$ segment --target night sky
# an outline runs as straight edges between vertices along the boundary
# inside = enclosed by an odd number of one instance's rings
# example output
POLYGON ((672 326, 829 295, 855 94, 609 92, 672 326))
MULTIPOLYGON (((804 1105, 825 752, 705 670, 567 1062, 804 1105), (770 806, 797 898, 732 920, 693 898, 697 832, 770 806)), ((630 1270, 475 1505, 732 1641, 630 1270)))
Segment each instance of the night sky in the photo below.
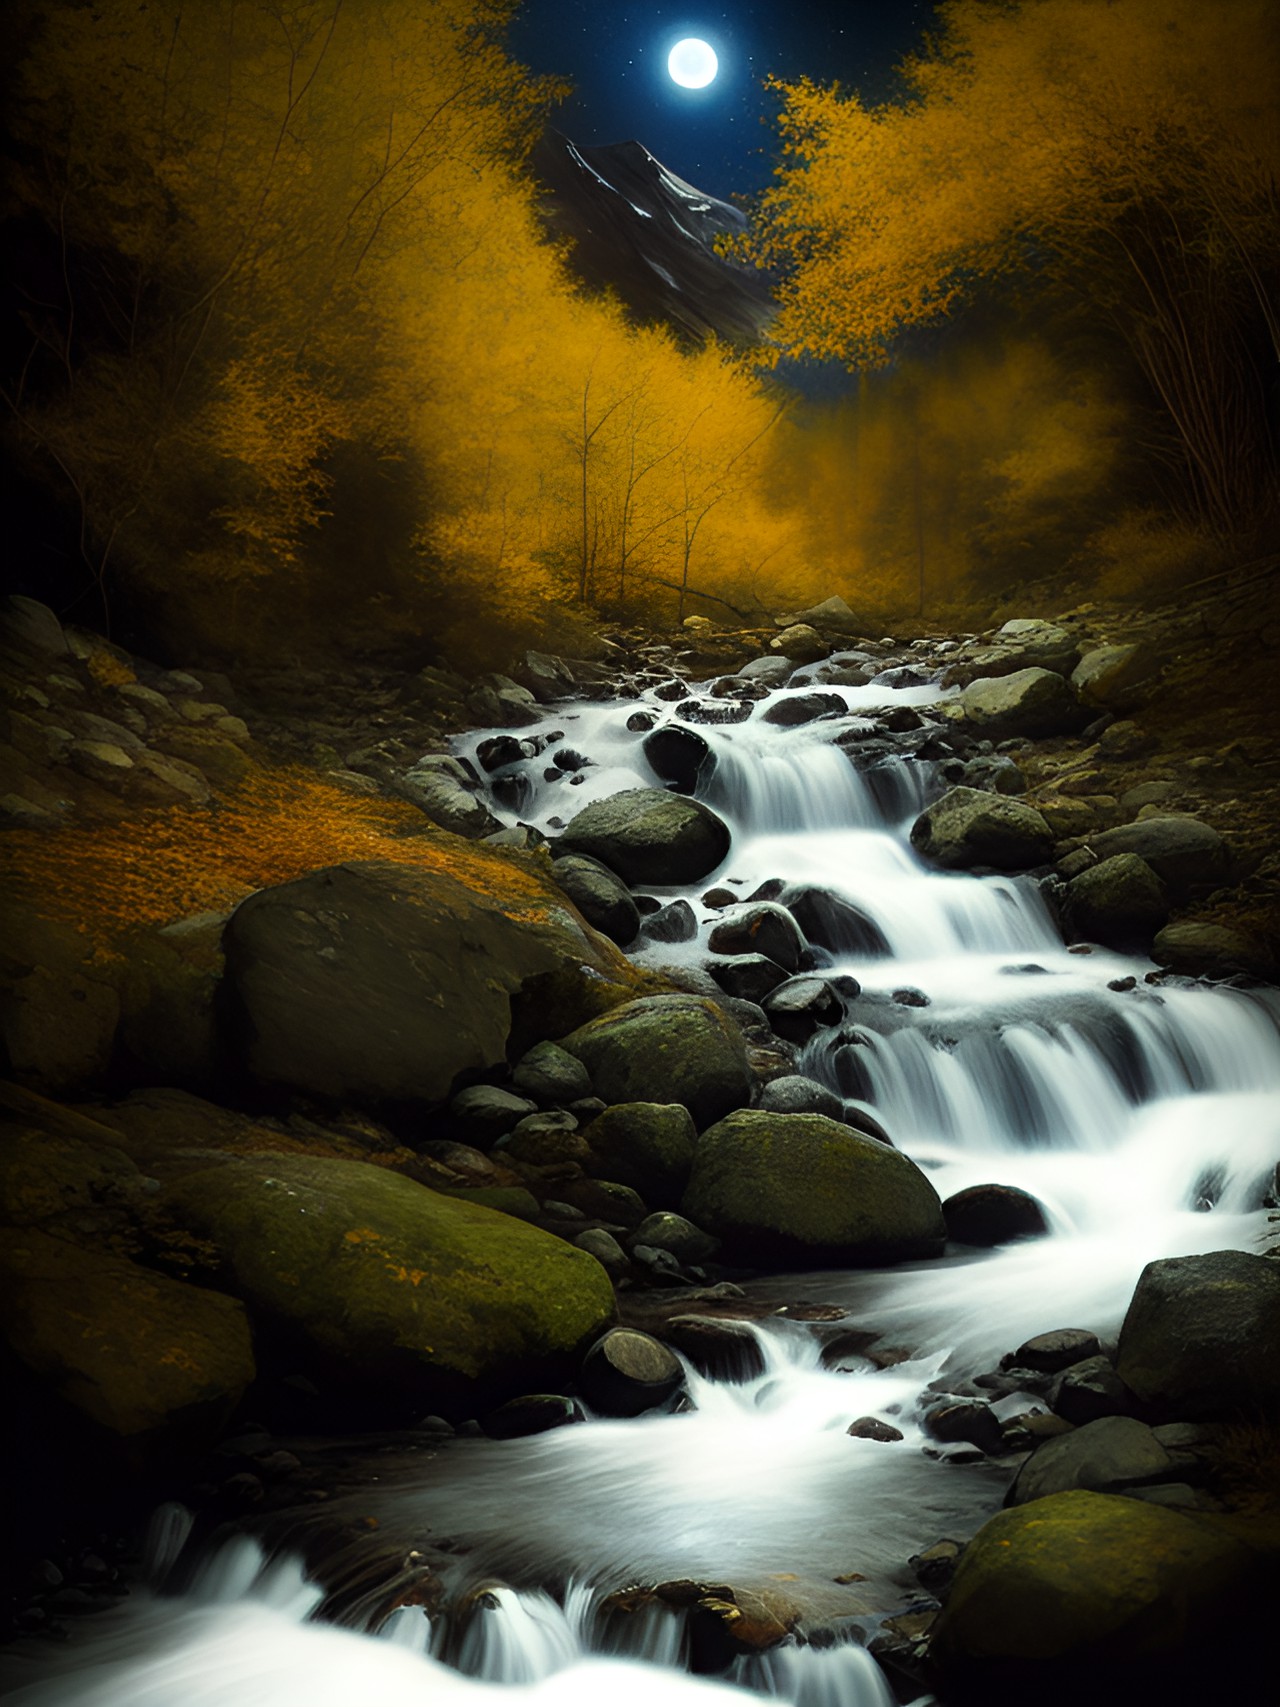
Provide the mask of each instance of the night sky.
POLYGON ((515 57, 538 72, 557 73, 574 83, 574 93, 553 117, 553 123, 581 145, 638 139, 669 168, 711 194, 755 193, 769 180, 777 140, 771 122, 777 103, 760 86, 770 72, 792 79, 805 73, 824 83, 836 79, 874 101, 894 93, 893 67, 932 24, 934 8, 927 0, 768 0, 647 5, 629 0, 526 0, 507 40, 515 57), (704 90, 680 89, 666 74, 669 47, 684 36, 697 36, 711 43, 721 63, 718 77, 704 90))

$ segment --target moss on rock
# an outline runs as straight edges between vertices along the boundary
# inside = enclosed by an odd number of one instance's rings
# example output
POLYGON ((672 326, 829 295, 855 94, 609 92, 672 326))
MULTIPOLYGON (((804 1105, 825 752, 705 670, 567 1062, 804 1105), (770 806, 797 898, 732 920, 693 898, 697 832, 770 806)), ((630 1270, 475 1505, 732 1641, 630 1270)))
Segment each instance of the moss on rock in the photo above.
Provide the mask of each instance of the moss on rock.
POLYGON ((614 1318, 613 1290, 605 1272, 591 1256, 517 1219, 444 1195, 387 1170, 348 1161, 278 1156, 255 1163, 236 1160, 189 1174, 169 1187, 168 1207, 176 1219, 217 1246, 226 1285, 246 1302, 255 1321, 275 1344, 297 1358, 323 1389, 366 1413, 400 1416, 406 1408, 464 1414, 527 1390, 555 1389, 575 1372, 580 1353, 614 1318))
POLYGON ((946 1237, 939 1196, 921 1170, 902 1153, 824 1116, 743 1110, 731 1115, 701 1134, 681 1212, 724 1243, 726 1255, 755 1266, 813 1268, 833 1264, 865 1264, 938 1254, 946 1237))

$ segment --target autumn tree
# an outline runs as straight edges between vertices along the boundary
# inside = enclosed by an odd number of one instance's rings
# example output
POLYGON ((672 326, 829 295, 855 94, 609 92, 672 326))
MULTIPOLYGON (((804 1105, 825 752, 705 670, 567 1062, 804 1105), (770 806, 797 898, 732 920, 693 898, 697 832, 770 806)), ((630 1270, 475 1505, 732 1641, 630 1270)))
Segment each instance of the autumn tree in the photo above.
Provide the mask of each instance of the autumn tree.
POLYGON ((1255 527, 1276 504, 1277 271, 1280 267, 1275 91, 1280 81, 1274 7, 1265 0, 944 0, 936 38, 904 67, 904 99, 870 107, 851 93, 803 81, 781 88, 784 161, 761 203, 755 257, 787 270, 776 334, 783 348, 860 367, 890 359, 905 332, 942 323, 979 295, 1014 283, 1051 282, 1080 316, 1102 317, 1118 332, 1141 373, 1162 425, 1156 450, 1170 466, 1169 488, 1221 535, 1255 527))

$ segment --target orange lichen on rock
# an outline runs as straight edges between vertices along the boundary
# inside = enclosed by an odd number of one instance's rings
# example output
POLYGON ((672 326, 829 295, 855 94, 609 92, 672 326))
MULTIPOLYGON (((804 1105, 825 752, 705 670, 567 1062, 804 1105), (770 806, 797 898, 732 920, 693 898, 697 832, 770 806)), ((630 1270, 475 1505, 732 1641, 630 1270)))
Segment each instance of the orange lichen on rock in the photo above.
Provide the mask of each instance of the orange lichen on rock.
POLYGON ((105 944, 132 928, 160 925, 200 913, 228 911, 257 888, 285 883, 309 871, 350 860, 385 860, 462 879, 468 887, 522 914, 537 915, 545 909, 547 885, 525 860, 463 841, 435 828, 409 803, 353 794, 299 767, 255 770, 235 793, 203 806, 177 806, 146 812, 120 822, 68 827, 54 833, 16 830, 5 836, 7 879, 12 894, 45 916, 75 923, 105 944))

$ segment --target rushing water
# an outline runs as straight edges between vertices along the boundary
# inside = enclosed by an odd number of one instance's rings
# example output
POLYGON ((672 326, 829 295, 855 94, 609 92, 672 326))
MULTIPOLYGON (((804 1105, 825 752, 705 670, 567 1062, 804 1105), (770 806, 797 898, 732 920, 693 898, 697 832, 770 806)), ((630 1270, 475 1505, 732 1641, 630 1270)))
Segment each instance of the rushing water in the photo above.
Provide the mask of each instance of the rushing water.
MULTIPOLYGON (((351 1621, 381 1623, 378 1639, 310 1620, 321 1595, 288 1560, 269 1565, 244 1537, 207 1562, 179 1596, 144 1595, 56 1665, 41 1660, 13 1698, 26 1707, 284 1706, 376 1697, 384 1707, 521 1698, 561 1702, 652 1699, 659 1666, 662 1699, 740 1699, 743 1688, 813 1707, 887 1707, 894 1697, 858 1640, 912 1595, 906 1558, 945 1534, 968 1535, 998 1504, 1009 1474, 995 1466, 936 1463, 918 1424, 924 1394, 984 1369, 1030 1334, 1067 1325, 1113 1336, 1143 1265, 1154 1257, 1257 1244, 1280 1145, 1280 1019, 1275 992, 1144 982, 1150 965, 1102 951, 1067 952, 1032 882, 931 873, 912 853, 905 832, 937 786, 928 764, 899 758, 860 772, 832 742, 888 703, 928 706, 936 690, 840 689, 848 715, 785 730, 760 719, 701 730, 716 760, 698 791, 734 831, 727 863, 687 895, 700 923, 696 942, 643 948, 640 957, 694 972, 718 913, 699 900, 713 882, 747 895, 768 878, 842 897, 868 925, 822 953, 826 971, 858 980, 845 1020, 808 1044, 802 1067, 879 1125, 930 1174, 941 1196, 982 1181, 1022 1186, 1046 1206, 1052 1231, 1045 1238, 880 1272, 774 1277, 752 1285, 757 1297, 837 1304, 908 1354, 889 1369, 855 1358, 830 1371, 811 1328, 777 1319, 757 1331, 765 1370, 748 1380, 713 1381, 689 1370, 686 1414, 603 1420, 519 1441, 455 1440, 439 1451, 387 1451, 344 1515, 374 1520, 388 1557, 444 1535, 460 1550, 471 1618, 431 1624, 416 1607, 384 1617, 386 1584, 352 1603, 351 1621), (723 1684, 683 1677, 689 1638, 683 1617, 658 1607, 624 1622, 604 1616, 602 1597, 629 1584, 687 1578, 752 1587, 798 1582, 808 1596, 854 1574, 866 1584, 830 1609, 831 1646, 788 1645, 737 1665, 723 1684), (888 1443, 848 1437, 849 1422, 868 1413, 891 1420, 904 1438, 888 1443)), ((636 702, 562 707, 529 737, 562 736, 495 780, 503 817, 552 830, 594 799, 656 781, 627 722, 636 702), (592 761, 573 777, 547 762, 564 745, 592 761)), ((175 1552, 172 1524, 156 1543, 157 1577, 175 1552)), ((342 1524, 341 1496, 326 1519, 342 1524)))

